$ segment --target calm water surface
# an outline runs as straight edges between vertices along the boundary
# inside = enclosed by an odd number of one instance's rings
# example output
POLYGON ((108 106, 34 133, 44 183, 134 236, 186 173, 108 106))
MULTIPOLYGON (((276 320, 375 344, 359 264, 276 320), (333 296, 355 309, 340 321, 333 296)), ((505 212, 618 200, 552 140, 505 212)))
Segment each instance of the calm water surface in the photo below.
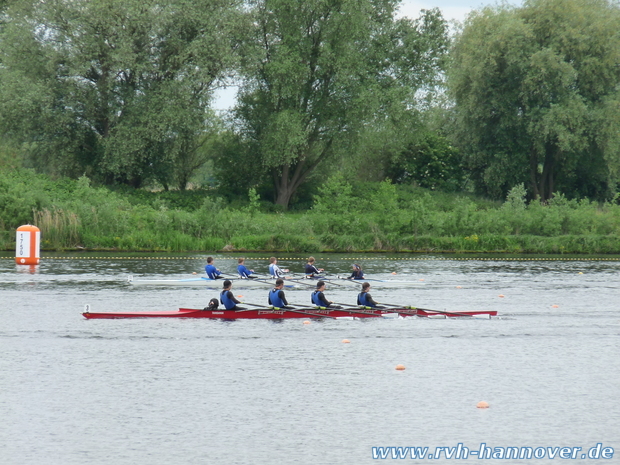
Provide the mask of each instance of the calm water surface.
MULTIPOLYGON (((204 260, 183 256, 151 261, 141 258, 67 259, 62 255, 46 258, 34 273, 16 267, 12 260, 0 259, 0 461, 3 465, 50 464, 360 464, 394 461, 372 459, 372 446, 452 447, 460 443, 475 451, 482 442, 492 447, 581 447, 586 451, 599 443, 616 450, 612 460, 568 460, 573 463, 620 463, 620 309, 618 304, 620 261, 578 260, 515 261, 438 259, 408 260, 409 256, 359 258, 369 277, 401 279, 419 283, 412 289, 372 290, 375 300, 451 311, 498 310, 500 317, 489 320, 429 320, 315 321, 305 326, 302 321, 132 320, 85 320, 80 314, 85 303, 94 311, 174 310, 182 306, 202 308, 218 292, 204 288, 133 288, 124 282, 129 274, 139 278, 184 278, 203 270, 204 260), (481 399, 491 404, 489 409, 475 408, 481 399), (396 364, 406 365, 406 371, 395 371, 396 364)), ((319 265, 335 273, 348 273, 354 256, 317 256, 319 265)), ((357 291, 331 287, 326 293, 330 300, 353 303, 357 291)), ((247 302, 265 303, 266 289, 234 289, 247 302)), ((417 464, 496 463, 472 457, 466 460, 404 460, 417 464)), ((286 292, 291 303, 308 303, 309 291, 293 290, 286 292)), ((260 272, 268 267, 264 256, 249 256, 246 264, 260 272)), ((232 274, 237 261, 220 255, 215 265, 232 274)), ((300 271, 304 260, 287 256, 279 264, 300 271)), ((543 464, 567 461, 546 458, 503 462, 543 464)))

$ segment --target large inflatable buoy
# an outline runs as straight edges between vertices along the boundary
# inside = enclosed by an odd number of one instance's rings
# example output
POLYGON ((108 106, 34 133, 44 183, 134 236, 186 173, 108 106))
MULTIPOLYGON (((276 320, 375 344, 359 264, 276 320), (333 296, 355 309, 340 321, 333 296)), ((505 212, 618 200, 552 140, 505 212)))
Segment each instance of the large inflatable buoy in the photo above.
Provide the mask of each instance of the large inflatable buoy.
POLYGON ((40 230, 36 226, 28 225, 23 225, 16 229, 16 254, 15 256, 16 264, 21 265, 37 265, 40 261, 40 230))

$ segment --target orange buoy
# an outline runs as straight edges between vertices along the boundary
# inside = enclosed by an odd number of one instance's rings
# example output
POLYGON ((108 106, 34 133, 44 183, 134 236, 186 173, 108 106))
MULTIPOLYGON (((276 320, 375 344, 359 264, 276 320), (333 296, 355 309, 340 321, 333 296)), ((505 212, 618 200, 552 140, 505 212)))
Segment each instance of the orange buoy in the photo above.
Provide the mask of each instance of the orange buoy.
POLYGON ((396 370, 401 371, 405 370, 406 369, 404 365, 400 364, 398 364, 395 368, 396 370))
POLYGON ((350 340, 346 339, 344 339, 343 338, 342 343, 350 343, 350 340))
POLYGON ((502 298, 506 297, 502 294, 498 295, 498 297, 502 298))
POLYGON ((424 281, 423 277, 422 279, 419 279, 419 281, 424 281))
POLYGON ((390 273, 393 275, 394 275, 398 274, 395 272, 390 273))
POLYGON ((303 323, 305 325, 309 325, 311 322, 308 320, 304 320, 303 323))
POLYGON ((40 230, 38 227, 30 225, 24 225, 17 228, 16 233, 16 254, 15 256, 16 264, 21 265, 37 265, 40 261, 40 230))
POLYGON ((462 286, 456 286, 457 289, 462 289, 462 286))
POLYGON ((550 306, 553 308, 559 308, 559 305, 553 304, 555 305, 550 306))
POLYGON ((477 403, 477 408, 489 408, 489 404, 485 401, 481 401, 477 403))

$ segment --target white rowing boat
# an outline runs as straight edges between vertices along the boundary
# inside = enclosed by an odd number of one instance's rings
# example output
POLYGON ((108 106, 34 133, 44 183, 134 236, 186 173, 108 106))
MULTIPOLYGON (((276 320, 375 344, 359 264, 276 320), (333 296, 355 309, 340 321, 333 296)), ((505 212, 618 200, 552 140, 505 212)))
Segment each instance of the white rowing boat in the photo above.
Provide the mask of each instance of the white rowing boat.
MULTIPOLYGON (((136 286, 163 286, 161 287, 171 286, 205 287, 217 289, 222 289, 224 279, 212 279, 205 277, 178 279, 135 279, 130 275, 127 280, 129 284, 136 286)), ((231 278, 230 280, 235 288, 266 288, 275 286, 275 279, 251 279, 231 278)), ((302 287, 308 287, 297 283, 285 281, 285 289, 292 289, 302 287)))

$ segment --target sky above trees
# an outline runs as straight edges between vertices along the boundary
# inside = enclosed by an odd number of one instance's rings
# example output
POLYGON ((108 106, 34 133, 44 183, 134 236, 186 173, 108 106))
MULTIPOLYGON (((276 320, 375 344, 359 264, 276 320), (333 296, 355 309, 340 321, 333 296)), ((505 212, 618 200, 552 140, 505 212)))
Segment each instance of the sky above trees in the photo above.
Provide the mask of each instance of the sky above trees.
MULTIPOLYGON (((449 21, 463 21, 469 12, 473 9, 481 8, 486 5, 492 4, 495 2, 482 2, 479 0, 403 0, 400 9, 400 15, 412 18, 418 18, 421 9, 425 9, 440 8, 445 19, 449 21)), ((237 86, 230 87, 217 90, 213 107, 219 111, 224 111, 230 109, 234 104, 237 91, 237 86)), ((521 5, 523 0, 506 0, 507 4, 521 5)))

